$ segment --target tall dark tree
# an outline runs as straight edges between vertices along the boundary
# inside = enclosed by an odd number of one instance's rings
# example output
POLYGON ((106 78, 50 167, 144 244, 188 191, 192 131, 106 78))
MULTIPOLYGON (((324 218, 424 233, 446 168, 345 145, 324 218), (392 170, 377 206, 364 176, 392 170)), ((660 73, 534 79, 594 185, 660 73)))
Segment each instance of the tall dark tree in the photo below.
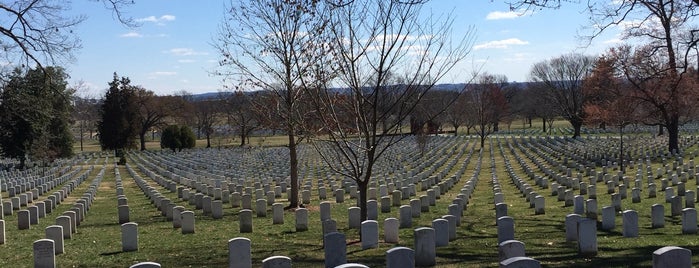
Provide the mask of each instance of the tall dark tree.
POLYGON ((153 128, 163 124, 164 119, 169 115, 169 108, 166 103, 169 99, 157 96, 153 92, 139 86, 135 86, 134 89, 135 103, 138 108, 138 132, 140 143, 140 150, 146 150, 146 134, 153 128))
POLYGON ((161 148, 167 148, 172 150, 173 152, 180 151, 183 149, 194 148, 196 144, 196 138, 192 130, 187 126, 168 125, 170 126, 165 127, 163 131, 160 144, 161 148))
POLYGON ((574 130, 573 138, 580 138, 580 131, 584 121, 585 116, 583 107, 584 101, 584 96, 582 92, 582 82, 591 72, 595 62, 595 57, 579 54, 566 54, 558 57, 536 63, 531 69, 530 74, 531 78, 534 82, 541 83, 546 92, 545 96, 550 104, 571 124, 574 130))
POLYGON ((114 72, 113 80, 109 84, 109 88, 106 93, 99 112, 100 116, 97 126, 99 134, 99 139, 102 149, 109 150, 114 150, 116 155, 120 156, 120 152, 124 149, 135 147, 135 139, 138 134, 138 117, 139 119, 138 107, 135 101, 135 90, 128 77, 120 77, 114 72))
POLYGON ((71 99, 73 91, 67 88, 68 76, 61 67, 46 67, 42 69, 32 69, 26 72, 16 69, 12 74, 0 93, 0 148, 5 156, 20 160, 20 168, 24 167, 27 157, 39 160, 51 161, 56 158, 71 156, 73 139, 70 130, 71 99))

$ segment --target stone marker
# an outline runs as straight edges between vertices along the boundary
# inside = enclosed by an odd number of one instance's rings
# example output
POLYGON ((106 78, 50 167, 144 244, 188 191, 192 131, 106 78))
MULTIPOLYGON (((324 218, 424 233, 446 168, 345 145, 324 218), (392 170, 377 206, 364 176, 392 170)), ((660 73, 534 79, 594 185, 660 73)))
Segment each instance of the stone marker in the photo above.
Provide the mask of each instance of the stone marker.
POLYGON ((71 227, 72 229, 71 218, 68 216, 60 216, 56 218, 56 225, 58 225, 62 226, 63 234, 64 239, 70 239, 72 238, 72 234, 71 227))
POLYGON ((409 248, 405 247, 396 247, 389 249, 386 253, 386 268, 394 268, 415 267, 415 251, 409 248))
POLYGON ((692 208, 686 208, 682 210, 682 234, 696 234, 697 232, 697 213, 696 209, 692 208))
POLYGON ((321 222, 322 222, 328 219, 331 219, 331 203, 327 201, 324 201, 320 203, 320 218, 321 222))
POLYGON ((671 268, 688 267, 692 267, 692 259, 691 261, 692 254, 691 250, 679 247, 673 246, 667 246, 654 251, 652 258, 653 268, 671 268))
POLYGON ((219 219, 223 218, 223 202, 220 200, 215 200, 211 202, 211 210, 212 218, 215 219, 219 219))
POLYGON ((378 243, 379 231, 378 222, 374 220, 367 220, 361 223, 361 241, 362 249, 366 249, 378 247, 378 243))
POLYGON ((540 262, 534 259, 527 257, 513 257, 500 262, 500 268, 536 268, 541 267, 540 262))
POLYGON ((54 241, 55 256, 59 254, 64 253, 64 244, 63 231, 63 227, 59 225, 51 225, 47 227, 46 226, 45 233, 46 239, 49 239, 54 241))
POLYGON ((153 262, 141 262, 128 267, 131 268, 161 268, 161 266, 159 263, 153 262))
POLYGON ((188 234, 195 233, 195 215, 193 211, 183 211, 181 214, 181 233, 184 234, 188 234))
POLYGON ((272 204, 273 218, 273 224, 283 224, 284 222, 284 205, 281 203, 274 203, 272 204))
POLYGON ((361 209, 358 207, 352 207, 348 208, 348 227, 351 229, 359 229, 361 224, 361 209))
POLYGON ((582 218, 580 215, 576 214, 570 214, 566 216, 565 221, 565 230, 566 242, 577 241, 578 237, 578 224, 581 220, 582 218))
POLYGON ((434 229, 426 227, 422 227, 414 230, 415 263, 416 266, 434 266, 436 263, 436 257, 435 234, 434 229))
POLYGON ((507 240, 514 240, 514 232, 515 234, 514 225, 514 221, 513 217, 505 216, 498 219, 497 229, 498 231, 498 243, 501 243, 507 240))
POLYGON ((239 225, 240 233, 251 233, 253 232, 252 211, 253 210, 245 209, 241 209, 239 213, 239 225))
POLYGON ((130 223, 125 223, 121 225, 122 243, 122 252, 138 251, 138 224, 133 222, 128 222, 130 223))
POLYGON ((325 267, 334 267, 338 266, 347 262, 346 257, 347 248, 346 239, 345 235, 341 233, 336 232, 332 232, 324 235, 324 246, 325 244, 324 253, 324 259, 325 267))
POLYGON ((448 246, 450 238, 449 237, 449 221, 445 219, 436 219, 432 221, 432 227, 435 231, 435 243, 436 247, 448 246))
POLYGON ((578 228, 577 232, 578 236, 577 240, 578 242, 578 249, 579 255, 588 257, 597 255, 598 248, 597 247, 597 221, 593 219, 583 218, 578 223, 578 228))
POLYGON ((292 266, 292 262, 291 258, 284 256, 274 256, 266 258, 262 262, 262 268, 291 268, 292 266))
POLYGON ((228 267, 233 268, 252 268, 251 239, 240 237, 237 238, 231 239, 228 242, 228 248, 229 252, 228 259, 228 267))
POLYGON ((123 224, 129 222, 130 222, 129 206, 127 205, 121 205, 119 206, 118 207, 118 222, 119 224, 123 224))
POLYGON ((602 208, 602 220, 601 229, 606 231, 613 230, 615 227, 615 212, 614 207, 610 206, 606 206, 602 208))
POLYGON ((404 206, 400 206, 399 210, 400 228, 411 228, 412 226, 412 210, 411 206, 407 205, 402 205, 404 206))
POLYGON ((624 237, 637 237, 638 235, 638 215, 636 211, 632 210, 627 210, 622 213, 622 233, 624 237))
POLYGON ((34 268, 56 268, 55 257, 55 241, 48 239, 40 239, 33 242, 33 250, 34 268))
POLYGON ((296 230, 297 232, 306 231, 308 230, 308 210, 304 208, 300 208, 295 211, 296 225, 295 223, 296 230))
POLYGON ((399 220, 395 218, 388 218, 384 220, 384 242, 389 243, 398 243, 399 239, 399 220))
POLYGON ((18 229, 21 230, 30 229, 30 214, 29 210, 21 210, 19 211, 18 212, 17 222, 18 224, 18 229))
POLYGON ((515 240, 507 240, 500 243, 498 247, 499 256, 499 260, 502 261, 514 257, 522 257, 526 256, 525 253, 525 245, 523 242, 515 240))
POLYGON ((185 211, 185 208, 182 206, 176 206, 172 208, 173 212, 172 211, 173 218, 173 228, 181 228, 182 221, 182 217, 181 213, 185 211))

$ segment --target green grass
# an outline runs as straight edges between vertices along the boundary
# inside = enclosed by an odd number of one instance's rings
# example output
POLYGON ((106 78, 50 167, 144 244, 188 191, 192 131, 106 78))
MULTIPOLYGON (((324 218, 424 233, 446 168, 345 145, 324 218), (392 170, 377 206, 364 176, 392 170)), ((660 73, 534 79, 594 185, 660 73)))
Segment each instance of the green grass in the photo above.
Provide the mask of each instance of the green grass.
MULTIPOLYGON (((166 267, 227 267, 227 240, 237 237, 246 237, 252 240, 253 265, 258 268, 263 259, 275 255, 291 256, 295 267, 323 267, 323 253, 317 189, 312 190, 312 201, 309 207, 310 230, 303 232, 295 232, 293 211, 285 211, 285 224, 273 226, 270 211, 267 218, 254 218, 254 233, 243 234, 239 232, 237 209, 224 204, 224 219, 215 220, 196 211, 196 233, 184 235, 160 214, 137 186, 124 167, 119 168, 131 212, 131 220, 139 224, 139 250, 135 252, 121 252, 121 236, 117 215, 114 166, 108 165, 92 208, 72 239, 65 242, 65 253, 56 257, 58 267, 127 267, 140 261, 155 261, 166 267)), ((642 203, 633 204, 630 197, 622 201, 624 209, 633 209, 639 212, 639 238, 623 238, 621 234, 621 215, 616 216, 616 228, 611 231, 598 231, 598 256, 584 258, 578 256, 575 243, 565 242, 564 217, 572 211, 572 207, 566 207, 550 195, 550 190, 534 187, 546 200, 546 215, 536 215, 511 181, 505 170, 503 157, 497 148, 493 148, 497 176, 508 207, 508 214, 515 219, 515 238, 525 243, 527 255, 540 261, 547 267, 651 267, 652 251, 667 245, 675 245, 699 252, 697 235, 681 235, 680 217, 670 217, 670 206, 664 202, 664 191, 658 191, 657 197, 649 199, 646 191, 642 191, 642 203), (665 204, 666 228, 650 229, 650 206, 655 203, 665 204)), ((498 265, 497 238, 492 186, 490 144, 486 144, 478 184, 465 212, 455 240, 437 250, 438 267, 494 267, 498 265)), ((477 150, 471 158, 466 171, 454 188, 442 195, 437 204, 418 219, 413 219, 413 228, 400 230, 400 242, 396 245, 381 242, 376 249, 361 250, 358 230, 348 228, 347 209, 356 202, 347 195, 344 203, 337 204, 329 193, 329 200, 332 204, 332 218, 337 221, 338 230, 348 236, 347 259, 373 267, 383 267, 385 263, 385 251, 396 246, 413 247, 413 229, 422 226, 431 226, 431 221, 446 214, 448 206, 474 172, 478 159, 477 150)), ((31 242, 44 237, 44 228, 54 223, 56 217, 70 208, 75 199, 81 197, 102 166, 96 166, 89 179, 84 182, 52 213, 28 230, 17 231, 17 214, 5 217, 7 243, 0 246, 0 267, 32 267, 31 242)), ((150 184, 170 199, 190 210, 195 208, 141 174, 150 184)), ((611 203, 605 184, 597 183, 598 209, 611 203)), ((380 237, 382 242, 384 220, 389 217, 398 218, 398 209, 393 207, 391 213, 379 213, 380 237)), ((533 185, 505 146, 504 151, 518 175, 533 185)), ((696 190, 696 179, 687 181, 686 190, 696 190)), ((280 142, 283 138, 265 139, 265 142, 280 142)), ((699 255, 694 254, 693 263, 699 263, 699 255)), ((628 171, 626 175, 634 177, 635 172, 628 171)), ((285 197, 276 200, 286 204, 285 197)), ((467 154, 457 161, 462 164, 467 154)), ((653 169, 659 167, 660 163, 653 163, 653 169)))

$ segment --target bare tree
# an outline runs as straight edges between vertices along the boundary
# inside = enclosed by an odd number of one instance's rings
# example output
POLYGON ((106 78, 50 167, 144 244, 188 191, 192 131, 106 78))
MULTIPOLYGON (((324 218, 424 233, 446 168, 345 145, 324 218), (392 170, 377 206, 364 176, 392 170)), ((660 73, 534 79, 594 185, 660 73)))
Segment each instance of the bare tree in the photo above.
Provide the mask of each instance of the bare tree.
POLYGON ((220 28, 215 47, 223 58, 220 62, 222 69, 218 74, 237 81, 239 90, 260 89, 274 93, 278 106, 269 108, 276 108, 283 121, 282 127, 288 138, 291 195, 289 208, 297 208, 300 204, 298 198, 299 187, 297 146, 302 138, 302 128, 304 116, 301 112, 300 100, 304 91, 303 82, 311 67, 318 61, 313 58, 326 55, 318 50, 323 48, 322 32, 326 27, 326 16, 320 13, 319 5, 323 2, 316 0, 288 1, 284 0, 252 0, 240 1, 231 1, 220 28))
POLYGON ((460 127, 466 124, 467 118, 467 104, 466 95, 459 92, 452 92, 450 98, 454 102, 449 105, 443 114, 444 121, 451 126, 454 130, 454 136, 458 136, 458 131, 460 127))
POLYGON ((134 100, 138 110, 138 121, 139 125, 137 125, 140 142, 140 150, 146 150, 146 134, 154 128, 162 125, 165 119, 169 114, 168 107, 165 103, 165 99, 155 95, 153 92, 139 86, 134 87, 135 98, 134 100))
POLYGON ((473 30, 453 43, 451 34, 452 20, 448 15, 437 18, 430 17, 424 21, 420 19, 421 8, 427 1, 355 1, 336 1, 331 5, 328 45, 332 50, 315 74, 317 84, 308 87, 319 89, 313 95, 313 101, 323 126, 322 135, 315 136, 312 143, 332 170, 354 181, 358 186, 362 219, 366 219, 367 190, 375 166, 391 147, 407 136, 400 134, 414 109, 439 80, 470 52, 473 30), (330 84, 336 84, 341 90, 330 88, 330 84))
POLYGON ((580 131, 584 118, 584 111, 583 107, 584 97, 582 93, 582 82, 589 74, 592 69, 595 59, 594 57, 577 54, 567 54, 559 57, 537 63, 532 68, 530 74, 532 80, 543 84, 548 100, 558 111, 572 126, 574 130, 573 138, 580 137, 580 131))
MULTIPOLYGON (((606 1, 587 1, 591 32, 587 38, 591 40, 607 30, 622 25, 623 39, 634 39, 647 44, 646 57, 662 56, 665 66, 664 70, 655 70, 658 74, 666 77, 666 82, 654 91, 669 97, 670 103, 658 105, 658 103, 645 102, 660 113, 663 121, 657 124, 668 129, 668 151, 673 152, 679 151, 679 126, 681 121, 680 108, 683 96, 677 86, 681 84, 691 64, 699 64, 693 61, 694 55, 699 55, 697 48, 699 41, 699 29, 694 23, 698 15, 699 0, 636 0, 606 1)), ((512 2, 512 8, 527 7, 558 8, 567 0, 521 0, 512 2)))
MULTIPOLYGON (((72 61, 74 51, 80 48, 80 40, 73 31, 76 26, 85 20, 87 16, 71 16, 67 14, 71 8, 69 1, 34 0, 16 0, 14 1, 3 1, 0 5, 0 17, 3 18, 0 23, 0 46, 6 61, 17 65, 28 66, 34 65, 43 70, 44 66, 53 65, 59 65, 67 61, 72 61)), ((134 25, 130 19, 122 14, 124 7, 133 3, 133 1, 123 0, 91 0, 97 2, 102 2, 106 8, 112 10, 117 18, 123 23, 129 25, 134 25)))
POLYGON ((198 139, 201 137, 202 133, 206 139, 206 148, 211 148, 211 138, 215 131, 215 126, 218 122, 218 118, 219 114, 222 109, 222 102, 218 100, 201 100, 193 102, 193 103, 196 120, 197 137, 198 139))
POLYGON ((493 75, 485 73, 480 75, 476 80, 476 83, 468 88, 465 93, 468 115, 475 124, 475 129, 480 139, 480 147, 484 148, 485 139, 491 134, 496 131, 494 122, 499 120, 500 116, 507 108, 507 104, 502 90, 502 86, 507 79, 506 77, 498 75, 493 75))
MULTIPOLYGON (((241 139, 240 146, 244 146, 248 140, 253 131, 257 130, 260 125, 253 101, 255 97, 256 93, 240 92, 236 92, 229 95, 226 100, 226 109, 225 109, 230 127, 234 127, 241 139)), ((269 109, 269 107, 260 107, 260 109, 269 109)))

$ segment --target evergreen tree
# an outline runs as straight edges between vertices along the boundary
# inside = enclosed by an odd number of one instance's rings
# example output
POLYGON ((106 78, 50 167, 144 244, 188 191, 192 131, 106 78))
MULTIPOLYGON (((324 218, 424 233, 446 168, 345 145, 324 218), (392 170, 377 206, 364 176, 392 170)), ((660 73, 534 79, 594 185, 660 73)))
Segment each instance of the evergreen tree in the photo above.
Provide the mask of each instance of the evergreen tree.
POLYGON ((100 111, 100 119, 97 125, 100 144, 103 150, 114 150, 116 156, 121 156, 121 151, 128 148, 134 148, 136 144, 134 139, 137 135, 137 130, 138 108, 135 103, 135 95, 133 86, 130 85, 130 79, 126 77, 119 78, 115 72, 113 78, 109 84, 109 88, 105 95, 100 111))
POLYGON ((73 92, 67 88, 67 75, 61 67, 47 67, 43 69, 30 69, 26 73, 19 69, 14 70, 0 93, 0 148, 4 156, 19 159, 21 169, 28 158, 49 161, 62 157, 68 157, 73 154, 72 147, 73 140, 70 130, 70 114, 72 109, 70 102, 73 92))
POLYGON ((161 148, 165 148, 170 149, 174 152, 184 149, 194 148, 196 144, 196 137, 193 131, 187 126, 170 125, 164 129, 161 138, 161 148))

